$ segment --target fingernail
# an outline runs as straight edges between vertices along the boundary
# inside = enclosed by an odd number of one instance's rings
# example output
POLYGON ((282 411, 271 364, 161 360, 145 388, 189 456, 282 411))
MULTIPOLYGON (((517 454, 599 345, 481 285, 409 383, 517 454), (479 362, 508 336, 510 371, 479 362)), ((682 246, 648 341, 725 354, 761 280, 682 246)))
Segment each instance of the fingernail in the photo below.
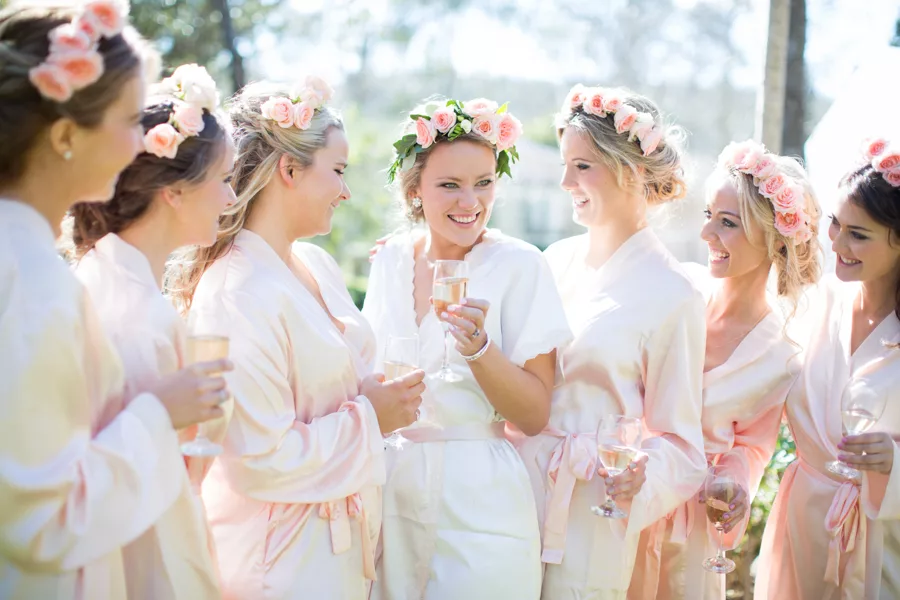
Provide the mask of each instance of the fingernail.
POLYGON ((441 316, 443 319, 447 319, 449 316, 447 312, 442 312, 441 316))
POLYGON ((735 508, 735 504, 730 504, 729 507, 730 510, 734 510, 735 508))
POLYGON ((467 305, 467 298, 466 300, 465 298, 461 300, 461 304, 463 305, 467 305))
POLYGON ((459 308, 459 306, 454 304, 455 305, 449 305, 448 307, 448 311, 452 312, 456 312, 459 308))
POLYGON ((722 518, 725 519, 731 518, 730 517, 730 513, 724 513, 722 518))

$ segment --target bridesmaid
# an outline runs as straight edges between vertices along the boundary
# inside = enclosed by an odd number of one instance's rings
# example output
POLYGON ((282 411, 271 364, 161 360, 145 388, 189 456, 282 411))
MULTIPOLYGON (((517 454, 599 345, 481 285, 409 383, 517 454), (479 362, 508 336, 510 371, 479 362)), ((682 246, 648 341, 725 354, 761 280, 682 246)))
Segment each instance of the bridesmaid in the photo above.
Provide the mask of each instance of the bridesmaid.
POLYGON ((125 10, 115 3, 95 2, 77 9, 19 6, 0 13, 0 253, 0 456, 0 598, 126 598, 122 548, 140 537, 171 509, 186 487, 176 430, 222 414, 217 405, 226 394, 224 379, 209 375, 229 368, 227 361, 210 362, 159 380, 144 381, 123 397, 121 365, 81 284, 59 258, 54 243, 64 213, 76 202, 102 202, 111 196, 118 175, 142 149, 140 118, 144 100, 144 42, 126 24, 125 10))
MULTIPOLYGON (((204 68, 185 64, 163 83, 140 117, 144 132, 144 151, 120 174, 113 197, 108 203, 80 203, 71 208, 71 243, 74 256, 79 259, 75 272, 89 292, 100 315, 102 325, 124 361, 127 393, 184 366, 186 331, 180 315, 160 291, 167 259, 177 248, 189 245, 209 246, 215 242, 219 215, 235 198, 229 183, 235 153, 227 125, 215 115, 218 94, 214 83, 204 68), (201 93, 186 95, 185 90, 201 93)), ((181 470, 186 483, 177 501, 155 526, 123 550, 128 597, 158 600, 220 597, 215 569, 208 546, 205 520, 187 478, 187 470, 181 470)))
POLYGON ((252 84, 238 93, 230 108, 237 153, 233 184, 238 200, 222 217, 216 244, 185 255, 172 271, 172 289, 182 305, 228 323, 235 370, 233 379, 234 411, 224 437, 225 454, 216 459, 203 485, 203 498, 216 544, 225 599, 304 599, 311 598, 365 599, 374 574, 374 549, 380 525, 380 487, 385 479, 383 434, 412 423, 424 388, 422 370, 390 382, 369 373, 375 346, 371 329, 353 304, 336 261, 318 246, 293 240, 329 233, 334 211, 351 196, 343 177, 348 161, 348 144, 341 120, 327 104, 333 91, 324 81, 312 77, 292 95, 267 84, 252 84))
POLYGON ((900 449, 892 437, 900 435, 900 350, 900 177, 900 150, 875 139, 866 145, 866 164, 844 176, 828 231, 837 257, 835 278, 823 285, 810 317, 810 332, 803 369, 786 402, 787 417, 797 446, 797 459, 785 472, 762 542, 755 596, 764 600, 789 597, 800 600, 845 599, 891 599, 900 597, 900 483, 892 470, 900 449), (842 434, 842 396, 883 396, 887 405, 868 433, 849 435, 842 434), (826 470, 826 464, 837 459, 861 471, 861 479, 847 480, 826 470))
POLYGON ((364 311, 383 350, 388 336, 419 336, 419 366, 437 373, 445 353, 444 323, 451 330, 450 370, 460 381, 429 378, 423 411, 431 425, 404 429, 402 435, 413 443, 389 452, 389 478, 385 487, 382 547, 372 599, 539 599, 541 582, 540 538, 527 472, 513 446, 503 437, 506 422, 533 436, 547 424, 556 350, 571 337, 551 273, 537 248, 487 227, 493 208, 497 182, 517 156, 515 142, 522 130, 519 121, 492 101, 480 99, 462 103, 453 100, 414 111, 416 133, 404 136, 390 176, 397 175, 402 198, 411 221, 425 225, 423 229, 391 237, 374 259, 364 311), (468 268, 468 295, 437 316, 430 301, 435 264, 439 260, 464 261, 468 268))
POLYGON ((565 101, 557 128, 564 164, 562 188, 571 194, 576 221, 587 228, 587 234, 556 242, 545 253, 556 280, 575 339, 560 354, 561 381, 555 389, 548 428, 539 436, 519 441, 517 445, 528 468, 542 519, 545 571, 542 598, 625 598, 633 569, 640 532, 692 497, 703 483, 705 464, 700 416, 705 330, 703 297, 646 223, 648 209, 684 195, 678 128, 664 125, 658 109, 650 100, 627 90, 575 87, 565 101), (641 418, 645 432, 641 456, 619 475, 610 479, 597 462, 596 432, 600 418, 611 413, 641 418), (625 521, 594 516, 590 508, 603 502, 607 491, 630 516, 625 521))
MULTIPOLYGON (((816 227, 820 212, 805 172, 796 160, 767 153, 762 145, 748 141, 726 147, 708 184, 709 200, 701 236, 709 248, 708 270, 696 264, 696 280, 707 299, 706 320, 707 328, 702 421, 706 454, 709 462, 726 467, 738 487, 724 526, 723 547, 731 550, 741 542, 749 520, 751 503, 775 447, 786 395, 800 371, 799 346, 785 334, 787 323, 775 298, 767 297, 766 283, 774 267, 777 297, 785 301, 788 319, 795 313, 802 290, 819 279, 821 254, 816 227), (809 215, 800 228, 789 226, 790 214, 809 215), (780 191, 766 188, 769 181, 782 184, 780 191)), ((703 492, 643 533, 629 593, 630 599, 725 599, 725 577, 705 570, 702 562, 717 552, 716 532, 706 519, 703 492)))

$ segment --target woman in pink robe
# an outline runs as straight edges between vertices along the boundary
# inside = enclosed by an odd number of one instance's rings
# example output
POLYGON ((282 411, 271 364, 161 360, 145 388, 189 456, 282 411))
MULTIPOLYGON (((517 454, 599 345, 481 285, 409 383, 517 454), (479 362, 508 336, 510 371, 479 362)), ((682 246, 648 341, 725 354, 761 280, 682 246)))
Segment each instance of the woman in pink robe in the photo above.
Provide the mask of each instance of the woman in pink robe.
POLYGON ((692 497, 703 482, 705 464, 700 417, 704 334, 704 299, 645 221, 649 206, 676 199, 684 193, 677 128, 667 128, 653 102, 628 90, 577 87, 572 91, 564 104, 558 129, 565 169, 561 185, 571 195, 576 221, 588 228, 588 234, 556 242, 545 253, 560 291, 574 341, 560 351, 558 383, 553 396, 549 427, 540 435, 516 442, 530 475, 543 528, 544 600, 624 598, 630 581, 640 532, 692 497), (599 465, 595 433, 600 419, 610 413, 641 418, 644 428, 643 455, 618 476, 610 479, 599 465), (603 502, 608 492, 630 516, 622 521, 595 516, 590 508, 603 502))
MULTIPOLYGON (((723 548, 732 549, 742 541, 750 516, 749 507, 774 449, 786 396, 800 369, 800 346, 786 335, 785 315, 792 316, 805 286, 816 282, 821 271, 820 248, 814 225, 805 236, 786 235, 777 227, 775 203, 760 193, 751 171, 763 160, 775 166, 772 174, 788 175, 802 192, 803 211, 812 216, 820 212, 803 169, 795 160, 766 153, 762 145, 750 141, 726 147, 709 182, 709 202, 706 208, 707 221, 700 234, 709 247, 708 269, 691 264, 690 272, 707 299, 707 328, 702 421, 707 461, 724 467, 738 485, 732 508, 724 524, 723 548), (770 297, 765 286, 774 268, 776 297, 770 297), (751 158, 739 167, 733 164, 736 150, 751 158)), ((629 592, 629 600, 718 600, 725 599, 725 576, 704 570, 702 561, 716 555, 717 534, 707 519, 701 493, 643 532, 629 592)))
POLYGON ((203 499, 216 543, 224 597, 230 599, 364 599, 374 575, 374 550, 380 525, 380 488, 385 479, 383 434, 413 422, 424 386, 422 370, 390 382, 370 373, 375 351, 373 332, 351 300, 338 265, 322 248, 293 240, 330 232, 333 213, 351 195, 342 177, 348 161, 348 146, 341 121, 327 105, 332 90, 315 77, 291 95, 264 83, 247 87, 234 99, 231 109, 237 153, 233 182, 238 200, 221 219, 217 244, 188 254, 173 266, 172 290, 184 305, 227 324, 235 370, 230 382, 235 405, 224 439, 224 454, 216 459, 203 485, 203 499))
MULTIPOLYGON (((206 375, 228 368, 227 361, 218 361, 143 384, 124 398, 122 365, 105 334, 85 290, 58 255, 54 243, 64 213, 78 201, 104 201, 111 195, 117 176, 140 151, 142 132, 138 119, 144 102, 144 76, 136 32, 122 36, 116 23, 105 21, 114 31, 107 29, 99 51, 92 40, 90 52, 98 52, 103 70, 95 84, 78 86, 68 99, 38 74, 33 79, 7 61, 0 70, 0 239, 0 442, 0 598, 122 600, 126 598, 122 548, 143 534, 170 509, 186 486, 175 430, 222 414, 217 403, 227 394, 223 379, 206 375)), ((19 53, 26 62, 36 64, 47 58, 48 36, 56 27, 71 23, 83 11, 26 7, 4 12, 0 24, 0 41, 9 53, 19 53)))
MULTIPOLYGON (((113 198, 105 204, 81 203, 72 208, 70 245, 77 262, 75 270, 98 309, 102 325, 124 361, 126 397, 161 376, 184 367, 186 328, 176 309, 161 293, 166 260, 178 248, 190 245, 208 246, 215 242, 219 215, 235 198, 229 183, 235 152, 226 124, 215 117, 215 85, 202 68, 180 67, 159 89, 164 91, 177 78, 193 74, 205 76, 197 83, 211 88, 201 104, 194 105, 179 100, 169 91, 154 96, 141 115, 145 136, 144 150, 119 177, 113 198), (190 129, 171 159, 154 144, 153 134, 193 107, 199 110, 202 130, 190 129)), ((128 598, 153 600, 217 598, 221 596, 212 550, 199 497, 200 483, 205 459, 186 459, 194 472, 193 487, 187 482, 188 470, 181 470, 185 483, 179 498, 151 529, 123 550, 128 598)), ((182 431, 179 437, 190 440, 191 431, 182 431)))
POLYGON ((797 459, 786 471, 764 533, 754 597, 769 600, 894 599, 900 597, 900 483, 893 469, 900 449, 894 440, 900 433, 900 355, 900 303, 900 175, 900 154, 878 139, 866 147, 866 164, 845 177, 828 231, 837 257, 835 277, 822 284, 810 310, 803 371, 786 400, 787 416, 797 448, 797 459), (867 433, 846 436, 842 420, 842 397, 855 398, 859 393, 884 396, 886 408, 867 433), (859 480, 847 480, 826 470, 826 464, 837 459, 862 471, 859 480))

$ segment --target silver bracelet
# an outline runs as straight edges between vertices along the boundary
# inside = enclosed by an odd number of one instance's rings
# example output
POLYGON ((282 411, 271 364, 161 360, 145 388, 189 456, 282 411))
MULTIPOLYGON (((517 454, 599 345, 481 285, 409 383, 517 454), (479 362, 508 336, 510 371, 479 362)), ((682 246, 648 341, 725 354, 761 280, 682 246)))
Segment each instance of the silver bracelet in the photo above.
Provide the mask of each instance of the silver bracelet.
POLYGON ((475 361, 483 356, 491 345, 491 339, 486 331, 485 334, 486 338, 487 336, 487 340, 483 347, 473 355, 465 356, 467 355, 460 355, 468 362, 475 361))

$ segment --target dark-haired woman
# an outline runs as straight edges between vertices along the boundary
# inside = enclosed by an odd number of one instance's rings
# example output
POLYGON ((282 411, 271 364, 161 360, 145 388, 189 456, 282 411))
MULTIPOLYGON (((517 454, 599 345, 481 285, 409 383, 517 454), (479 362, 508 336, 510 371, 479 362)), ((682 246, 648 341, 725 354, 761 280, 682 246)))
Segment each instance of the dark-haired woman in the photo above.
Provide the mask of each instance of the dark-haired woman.
POLYGON ((803 370, 786 401, 787 414, 799 457, 786 471, 764 535, 755 594, 757 598, 802 600, 857 599, 892 599, 900 597, 900 479, 894 471, 900 449, 891 436, 900 433, 900 318, 900 151, 877 139, 866 144, 867 164, 845 176, 829 229, 833 249, 837 255, 836 278, 824 283, 810 310, 808 335, 799 340, 807 350, 803 370), (856 436, 847 432, 854 422, 842 417, 842 408, 852 404, 871 412, 869 430, 856 436), (837 459, 861 473, 851 480, 832 473, 825 465, 837 459))
MULTIPOLYGON (((121 173, 112 199, 104 204, 79 203, 71 211, 71 251, 79 259, 75 270, 98 309, 102 325, 124 362, 126 398, 150 381, 185 366, 185 325, 177 311, 161 292, 167 257, 182 246, 211 246, 216 240, 219 216, 235 199, 229 183, 235 150, 225 122, 215 116, 217 94, 214 82, 201 66, 184 65, 162 83, 160 92, 143 111, 144 151, 121 173), (199 93, 188 97, 186 90, 199 93)), ((214 598, 220 595, 199 500, 187 482, 187 470, 179 473, 186 482, 177 501, 150 530, 123 550, 129 598, 166 599, 214 598)), ((197 491, 204 467, 203 459, 188 459, 197 491)), ((190 432, 181 432, 181 437, 190 437, 190 432)))
POLYGON ((75 202, 108 200, 119 174, 141 150, 140 114, 144 101, 142 45, 135 31, 125 29, 125 10, 115 4, 99 0, 77 9, 53 9, 22 6, 0 13, 0 257, 0 567, 0 598, 119 599, 127 597, 121 548, 148 530, 176 501, 184 487, 176 430, 222 414, 218 404, 227 394, 224 379, 210 375, 230 368, 228 361, 213 361, 138 387, 124 407, 121 366, 83 287, 59 258, 54 244, 60 220, 75 202))

